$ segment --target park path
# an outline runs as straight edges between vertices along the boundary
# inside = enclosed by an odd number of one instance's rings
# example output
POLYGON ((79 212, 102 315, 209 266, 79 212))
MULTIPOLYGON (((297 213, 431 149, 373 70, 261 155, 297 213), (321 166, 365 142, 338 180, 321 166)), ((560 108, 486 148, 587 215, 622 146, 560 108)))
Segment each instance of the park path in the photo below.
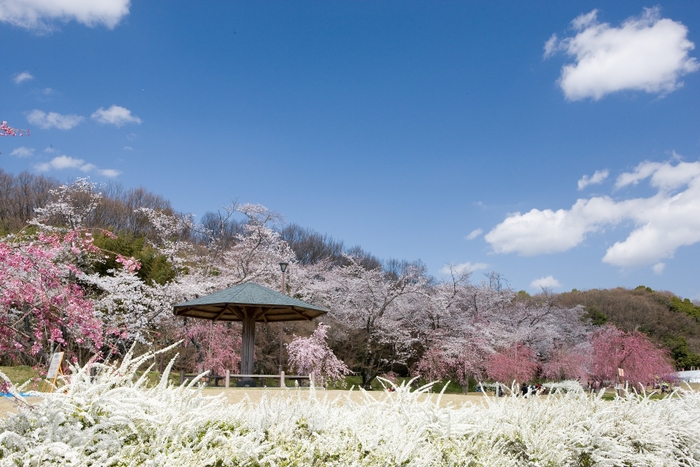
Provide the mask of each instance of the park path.
MULTIPOLYGON (((207 396, 224 395, 229 404, 234 404, 246 400, 253 404, 259 403, 263 397, 292 397, 305 398, 309 397, 309 389, 292 389, 286 390, 262 388, 258 389, 252 388, 204 388, 203 395, 207 396)), ((378 400, 384 397, 396 397, 396 393, 389 393, 385 391, 369 391, 364 393, 358 390, 316 390, 316 397, 320 400, 325 399, 342 403, 348 399, 358 403, 374 400, 378 400)), ((441 397, 440 405, 444 407, 448 405, 459 407, 466 403, 485 403, 485 397, 480 393, 471 393, 469 394, 445 394, 441 397)), ((9 397, 0 397, 0 418, 4 418, 11 414, 17 413, 17 404, 9 397)), ((439 394, 427 394, 418 397, 420 401, 430 398, 437 402, 439 394)), ((41 402, 42 397, 26 397, 27 403, 36 404, 41 402)))

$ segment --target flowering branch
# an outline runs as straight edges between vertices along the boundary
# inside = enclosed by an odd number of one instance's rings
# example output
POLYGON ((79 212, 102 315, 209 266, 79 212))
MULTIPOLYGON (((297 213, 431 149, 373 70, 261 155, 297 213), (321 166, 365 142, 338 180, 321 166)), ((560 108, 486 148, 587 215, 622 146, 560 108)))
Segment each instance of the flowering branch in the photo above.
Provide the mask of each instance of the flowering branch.
POLYGON ((25 129, 16 129, 9 126, 6 121, 2 121, 2 124, 0 124, 0 136, 29 136, 30 131, 25 129))

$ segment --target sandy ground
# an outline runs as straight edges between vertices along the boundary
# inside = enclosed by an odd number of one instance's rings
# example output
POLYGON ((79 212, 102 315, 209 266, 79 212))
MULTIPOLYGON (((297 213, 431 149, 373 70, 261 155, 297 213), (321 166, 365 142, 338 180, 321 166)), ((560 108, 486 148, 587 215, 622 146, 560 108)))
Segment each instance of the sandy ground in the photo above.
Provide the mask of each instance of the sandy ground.
MULTIPOLYGON (((271 389, 205 389, 204 394, 224 394, 229 403, 240 402, 246 398, 253 403, 259 402, 265 394, 269 397, 282 397, 289 396, 303 398, 309 397, 309 389, 291 389, 287 390, 271 389)), ((316 398, 323 400, 334 401, 338 403, 342 403, 348 400, 359 403, 371 400, 379 400, 389 397, 396 397, 396 394, 383 391, 374 391, 362 392, 358 390, 349 391, 345 390, 316 390, 316 398)), ((472 393, 468 394, 447 394, 440 396, 440 406, 450 405, 458 407, 465 403, 483 403, 485 398, 481 393, 472 393)), ((439 394, 428 394, 420 397, 420 401, 430 397, 433 401, 438 402, 439 394)))
MULTIPOLYGON (((309 397, 309 389, 292 389, 282 390, 274 388, 228 388, 205 388, 202 393, 206 396, 214 396, 223 393, 229 403, 237 403, 247 399, 250 403, 256 404, 264 397, 293 397, 305 398, 309 397)), ((375 391, 363 392, 356 390, 351 391, 337 390, 316 390, 316 396, 320 399, 326 399, 331 402, 342 403, 349 399, 358 403, 366 401, 370 398, 376 400, 387 397, 396 397, 396 394, 383 391, 375 391)), ((442 407, 451 406, 457 408, 466 403, 473 404, 486 404, 486 397, 480 393, 470 393, 468 394, 443 394, 439 401, 442 407)), ((18 406, 12 399, 5 397, 0 397, 0 419, 18 411, 18 406)), ((43 398, 39 397, 29 397, 25 399, 31 404, 39 403, 43 398)), ((431 398, 434 402, 438 401, 438 394, 426 394, 419 399, 431 398)), ((700 390, 700 384, 693 384, 691 389, 700 390)))
MULTIPOLYGON (((223 393, 229 403, 235 403, 247 400, 254 404, 258 403, 264 397, 297 397, 305 399, 310 395, 308 389, 296 389, 282 390, 278 389, 222 388, 205 388, 202 393, 206 396, 215 396, 223 393)), ((392 397, 396 395, 382 391, 372 391, 364 393, 357 391, 329 390, 316 390, 316 398, 343 403, 349 399, 358 403, 366 401, 368 397, 376 400, 386 397, 392 397)), ((444 394, 440 401, 440 405, 458 407, 465 403, 484 403, 485 397, 479 393, 471 393, 466 395, 456 394, 444 394)), ((12 398, 0 397, 0 418, 4 418, 18 411, 18 406, 12 398)), ((41 403, 42 397, 26 397, 27 402, 31 404, 41 403)), ((439 394, 427 394, 419 400, 423 400, 428 397, 437 402, 439 394)))

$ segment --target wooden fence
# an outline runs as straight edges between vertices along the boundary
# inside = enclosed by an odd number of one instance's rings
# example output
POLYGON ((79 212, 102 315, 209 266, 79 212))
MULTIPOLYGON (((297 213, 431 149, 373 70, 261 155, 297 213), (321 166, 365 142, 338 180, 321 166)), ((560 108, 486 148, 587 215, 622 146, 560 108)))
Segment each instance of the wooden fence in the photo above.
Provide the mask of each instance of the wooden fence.
MULTIPOLYGON (((200 379, 206 384, 212 384, 216 387, 219 387, 219 383, 223 382, 225 388, 229 388, 232 379, 236 380, 255 379, 263 379, 267 378, 279 380, 279 387, 286 387, 286 380, 297 381, 309 380, 311 387, 315 386, 315 383, 313 375, 286 375, 283 371, 279 374, 264 374, 252 375, 232 374, 230 370, 226 370, 225 375, 208 374, 200 379)), ((180 373, 180 381, 181 383, 199 376, 195 374, 186 374, 183 370, 180 373)))

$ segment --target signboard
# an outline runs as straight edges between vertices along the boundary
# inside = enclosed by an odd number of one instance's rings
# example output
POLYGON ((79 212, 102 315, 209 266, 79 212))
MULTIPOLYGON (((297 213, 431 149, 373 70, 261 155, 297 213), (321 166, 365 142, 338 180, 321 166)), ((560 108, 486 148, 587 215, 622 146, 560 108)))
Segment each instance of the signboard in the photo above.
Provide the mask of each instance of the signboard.
POLYGON ((618 368, 618 375, 620 378, 624 378, 624 369, 620 368, 618 368))
POLYGON ((55 352, 52 356, 48 371, 46 377, 48 379, 53 379, 57 377, 60 370, 60 366, 65 352, 55 352))

